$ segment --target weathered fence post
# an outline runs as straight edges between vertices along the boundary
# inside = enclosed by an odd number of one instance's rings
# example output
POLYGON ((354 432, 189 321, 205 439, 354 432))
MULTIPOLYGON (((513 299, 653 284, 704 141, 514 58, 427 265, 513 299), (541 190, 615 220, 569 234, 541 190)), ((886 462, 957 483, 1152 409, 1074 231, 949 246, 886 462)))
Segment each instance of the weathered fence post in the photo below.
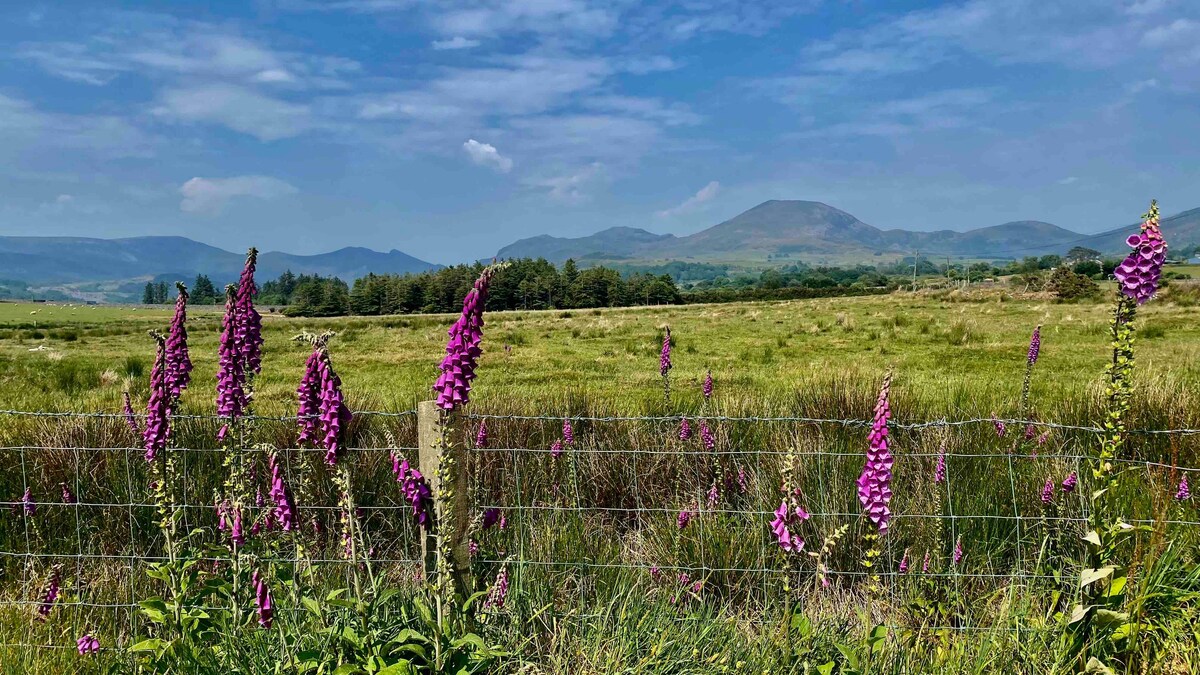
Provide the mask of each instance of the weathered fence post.
POLYGON ((462 597, 468 597, 473 589, 470 573, 470 556, 467 532, 469 525, 469 492, 466 450, 463 444, 462 415, 457 412, 448 412, 438 407, 435 401, 425 401, 418 404, 418 437, 419 469, 428 482, 434 498, 434 516, 422 530, 422 550, 426 580, 437 581, 440 557, 447 557, 443 562, 452 579, 455 591, 462 597))

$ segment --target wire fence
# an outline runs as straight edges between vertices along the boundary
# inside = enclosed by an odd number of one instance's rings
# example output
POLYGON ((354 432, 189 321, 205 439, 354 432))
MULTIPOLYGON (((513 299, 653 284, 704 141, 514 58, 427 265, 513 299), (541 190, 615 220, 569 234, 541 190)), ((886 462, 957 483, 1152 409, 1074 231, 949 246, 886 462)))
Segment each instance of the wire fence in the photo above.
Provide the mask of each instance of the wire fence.
MULTIPOLYGON (((802 417, 688 416, 693 435, 680 434, 684 416, 625 416, 469 414, 454 432, 469 471, 471 563, 477 588, 487 589, 502 569, 513 577, 513 603, 575 618, 593 617, 606 601, 631 590, 679 608, 680 617, 706 604, 751 617, 790 598, 833 613, 849 611, 837 598, 879 595, 880 624, 969 631, 994 629, 985 598, 1026 589, 1077 591, 1067 571, 1080 556, 1089 515, 1090 463, 1101 427, 1034 420, 981 418, 893 422, 893 518, 874 566, 863 567, 863 539, 871 530, 855 494, 869 420, 802 417), (791 525, 806 544, 800 553, 782 550, 771 527, 781 503, 799 503, 809 517, 791 525), (909 601, 917 597, 937 598, 955 609, 942 615, 917 617, 909 601), (476 444, 480 425, 486 425, 487 443, 476 444)), ((137 437, 120 413, 0 411, 0 565, 0 648, 19 649, 68 648, 85 632, 100 634, 107 648, 126 649, 145 633, 138 603, 161 591, 144 573, 168 557, 156 519, 152 478, 137 437), (46 580, 57 573, 63 589, 51 606, 45 600, 46 580)), ((253 559, 260 565, 320 570, 315 578, 330 588, 344 582, 351 564, 339 533, 340 498, 315 449, 296 447, 296 416, 245 417, 239 442, 247 459, 245 479, 257 498, 247 509, 253 559), (267 455, 275 455, 296 495, 300 532, 285 537, 271 526, 267 455)), ((356 521, 367 545, 366 558, 392 582, 416 589, 423 583, 421 532, 393 475, 394 461, 418 462, 417 410, 356 412, 348 438, 356 521)), ((1118 467, 1128 475, 1112 498, 1127 521, 1187 541, 1196 540, 1200 524, 1190 499, 1176 499, 1181 478, 1196 473, 1194 428, 1130 429, 1118 467)), ((204 414, 175 414, 172 455, 179 467, 177 511, 196 557, 209 572, 232 563, 216 505, 229 472, 223 460, 230 450, 213 442, 222 419, 204 414)), ((276 611, 283 617, 306 611, 280 598, 276 611)))

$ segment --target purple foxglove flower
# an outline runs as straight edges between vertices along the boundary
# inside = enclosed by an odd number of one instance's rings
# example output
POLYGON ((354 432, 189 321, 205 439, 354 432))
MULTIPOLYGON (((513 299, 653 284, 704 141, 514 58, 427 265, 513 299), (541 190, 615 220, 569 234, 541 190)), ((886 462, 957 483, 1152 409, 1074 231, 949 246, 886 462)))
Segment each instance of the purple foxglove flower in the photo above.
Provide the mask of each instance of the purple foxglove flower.
POLYGON ((1051 430, 1047 430, 1038 436, 1036 442, 1039 446, 1044 445, 1047 441, 1051 430))
POLYGON ((774 512, 776 517, 771 523, 772 530, 781 549, 788 552, 801 552, 805 545, 804 539, 792 532, 791 528, 810 518, 809 514, 799 507, 792 508, 785 498, 774 512))
POLYGON ((669 327, 666 327, 663 340, 660 356, 660 375, 665 378, 672 367, 671 356, 671 332, 669 327))
POLYGON ((352 420, 352 416, 344 400, 340 378, 334 371, 327 351, 323 347, 319 370, 321 376, 319 410, 324 433, 322 444, 326 451, 325 460, 328 465, 334 466, 344 450, 343 436, 346 428, 352 420))
POLYGON ((480 549, 478 542, 473 539, 469 541, 468 550, 470 557, 476 557, 480 549))
POLYGON ((218 523, 217 527, 218 531, 225 531, 228 527, 227 522, 228 502, 222 502, 214 505, 214 507, 218 517, 218 523))
POLYGON ((998 437, 1003 437, 1006 432, 1006 427, 1005 423, 1001 420, 993 413, 992 418, 993 423, 998 437))
POLYGON ((1182 478, 1179 484, 1174 498, 1178 501, 1190 500, 1190 489, 1188 484, 1186 475, 1182 477, 1182 478))
POLYGON ((1150 211, 1144 216, 1146 220, 1142 223, 1140 233, 1130 236, 1126 242, 1133 250, 1115 270, 1114 275, 1119 285, 1120 292, 1140 305, 1149 300, 1156 292, 1166 257, 1167 245, 1160 230, 1157 203, 1152 201, 1150 211))
POLYGON ((80 655, 89 655, 98 653, 100 649, 100 644, 97 638, 89 633, 87 633, 77 639, 77 650, 80 655))
POLYGON ((550 450, 550 454, 553 459, 559 459, 563 453, 563 442, 557 438, 551 445, 550 450))
POLYGON ((24 515, 29 516, 35 515, 37 511, 37 505, 33 499, 31 489, 27 486, 21 498, 21 504, 24 515))
POLYGON ((488 434, 487 429, 486 420, 481 420, 475 439, 475 448, 480 449, 487 447, 488 434))
POLYGON ((708 370, 702 385, 702 392, 705 400, 710 400, 713 392, 713 380, 711 370, 708 370))
POLYGON ((261 332, 261 316, 254 306, 254 297, 258 292, 254 277, 256 269, 257 249, 252 247, 248 250, 245 264, 237 286, 235 301, 238 319, 237 342, 246 375, 261 373, 261 352, 264 341, 261 332))
POLYGON ((490 508, 485 510, 482 517, 481 526, 483 530, 487 530, 498 523, 501 517, 501 511, 497 508, 490 508))
POLYGON ((662 582, 663 575, 660 569, 656 564, 650 568, 650 574, 654 582, 662 582))
POLYGON ((134 434, 140 436, 142 433, 133 408, 131 398, 127 390, 123 392, 124 414, 125 421, 127 425, 134 434))
POLYGON ((946 479, 946 469, 945 446, 944 443, 940 448, 935 468, 934 479, 935 484, 945 483, 946 479))
POLYGON ((158 454, 166 448, 170 432, 171 407, 172 399, 170 391, 170 384, 167 379, 167 368, 165 360, 165 342, 159 338, 155 361, 150 378, 150 394, 147 406, 147 417, 143 437, 145 452, 145 458, 148 462, 154 461, 158 454))
POLYGON ((695 514, 689 509, 684 509, 677 515, 677 528, 681 530, 685 529, 689 524, 695 514))
POLYGON ((958 565, 961 561, 964 554, 962 546, 962 538, 961 535, 957 538, 955 547, 952 556, 952 561, 954 565, 958 565))
POLYGON ((224 441, 229 432, 229 422, 242 416, 248 404, 248 397, 245 390, 246 384, 245 362, 238 338, 241 330, 236 288, 230 285, 227 289, 227 297, 218 348, 218 363, 216 407, 218 416, 227 420, 218 432, 218 441, 224 441))
POLYGON ((930 555, 929 551, 925 551, 922 567, 922 574, 928 574, 930 563, 930 555))
POLYGON ((706 420, 700 420, 700 429, 699 433, 701 441, 707 451, 714 451, 716 444, 715 437, 712 431, 709 427, 706 420))
POLYGON ((506 530, 507 526, 507 520, 506 515, 502 513, 499 522, 497 526, 498 530, 502 531, 506 530))
POLYGON ((42 599, 37 608, 38 619, 42 621, 47 619, 59 597, 61 580, 61 570, 60 566, 56 565, 51 570, 46 582, 42 595, 42 599))
POLYGON ((562 435, 564 444, 568 446, 573 446, 575 442, 575 438, 571 421, 570 419, 565 419, 563 423, 562 435))
POLYGON ((491 278, 498 268, 494 265, 484 269, 471 291, 464 297, 462 311, 459 318, 448 331, 449 340, 446 346, 446 355, 439 366, 440 374, 433 388, 436 393, 437 404, 446 411, 468 403, 471 381, 475 378, 478 359, 482 352, 480 345, 483 337, 483 314, 491 278))
POLYGON ((265 579, 258 570, 254 570, 252 577, 252 582, 255 592, 255 602, 260 624, 263 628, 271 628, 273 621, 273 604, 269 585, 265 579))
POLYGON ((270 454, 269 459, 269 468, 271 475, 271 482, 269 492, 270 498, 275 504, 273 515, 283 531, 292 531, 296 526, 296 508, 293 496, 291 491, 284 481, 282 469, 277 460, 275 454, 270 454))
POLYGON ((1027 361, 1030 366, 1034 365, 1038 359, 1040 353, 1041 339, 1040 330, 1041 326, 1039 324, 1032 333, 1027 356, 1027 361))
MULTIPOLYGON (((428 483, 420 472, 409 465, 408 460, 403 460, 396 478, 401 487, 401 492, 412 507, 412 514, 419 525, 426 525, 430 521, 432 502, 432 493, 428 483)), ((485 513, 485 521, 487 517, 485 513)))
POLYGON ((64 504, 73 504, 77 503, 76 497, 67 484, 64 482, 60 484, 62 495, 62 500, 64 504))
POLYGON ((685 416, 681 421, 679 431, 679 440, 687 442, 692 436, 692 430, 688 419, 685 416))
POLYGON ((706 496, 707 504, 710 509, 716 505, 720 498, 720 492, 717 484, 714 482, 706 496))
POLYGON ((749 488, 749 477, 744 467, 740 466, 739 465, 737 473, 737 484, 738 484, 740 493, 744 494, 748 492, 749 488))
POLYGON ((685 572, 681 572, 678 577, 678 581, 680 585, 685 585, 689 584, 691 580, 689 575, 685 572))
POLYGON ((240 508, 233 508, 232 522, 230 526, 230 533, 231 541, 240 546, 244 545, 246 540, 245 534, 243 530, 242 516, 240 508))
POLYGON ((691 585, 691 590, 693 594, 699 594, 703 588, 702 581, 697 580, 691 585))
POLYGON ((317 443, 320 436, 321 427, 320 412, 320 381, 321 375, 319 366, 321 358, 320 349, 314 349, 306 361, 304 373, 297 390, 298 400, 297 420, 300 431, 298 442, 303 443, 317 443))
POLYGON ((1041 500, 1044 505, 1048 505, 1052 502, 1054 495, 1054 484, 1053 480, 1048 478, 1045 482, 1041 495, 1041 500))
POLYGON ((496 578, 492 588, 484 602, 484 607, 488 608, 503 609, 509 587, 509 577, 507 567, 502 567, 496 578))
POLYGON ((891 415, 889 396, 891 377, 890 371, 884 378, 875 408, 872 429, 868 437, 869 445, 863 470, 857 482, 859 499, 869 519, 877 525, 880 534, 886 533, 891 514, 890 509, 893 458, 889 447, 887 426, 891 415))
POLYGON ((1078 480, 1077 476, 1075 472, 1071 472, 1061 483, 1061 490, 1065 493, 1071 493, 1075 490, 1078 480))
POLYGON ((189 354, 186 324, 186 307, 189 297, 186 286, 181 283, 177 283, 178 294, 174 314, 165 343, 166 357, 166 377, 171 396, 177 400, 190 383, 190 374, 193 368, 189 354))
POLYGON ((906 574, 909 569, 909 549, 905 549, 898 568, 900 574, 906 574))
POLYGON ((1024 433, 1024 439, 1027 441, 1034 439, 1036 435, 1036 427, 1031 423, 1026 425, 1024 433))

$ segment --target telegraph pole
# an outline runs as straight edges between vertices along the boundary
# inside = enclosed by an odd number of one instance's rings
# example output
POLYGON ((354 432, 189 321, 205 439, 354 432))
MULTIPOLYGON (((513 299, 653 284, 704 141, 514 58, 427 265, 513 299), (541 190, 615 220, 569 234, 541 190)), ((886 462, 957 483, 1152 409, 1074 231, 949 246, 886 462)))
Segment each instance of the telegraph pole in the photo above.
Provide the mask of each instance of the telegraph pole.
POLYGON ((912 290, 915 292, 917 289, 917 270, 919 259, 919 251, 916 251, 914 255, 913 271, 913 275, 912 290))

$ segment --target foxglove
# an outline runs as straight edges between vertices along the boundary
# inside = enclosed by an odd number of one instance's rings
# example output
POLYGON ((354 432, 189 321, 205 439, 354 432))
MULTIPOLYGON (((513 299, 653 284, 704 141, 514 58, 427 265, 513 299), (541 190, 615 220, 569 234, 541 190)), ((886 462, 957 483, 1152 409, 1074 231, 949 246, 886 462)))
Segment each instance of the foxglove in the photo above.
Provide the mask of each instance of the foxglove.
POLYGON ((165 341, 160 336, 155 361, 150 378, 150 395, 148 400, 146 425, 142 435, 145 449, 145 459, 149 462, 154 461, 158 454, 166 448, 170 432, 171 405, 172 399, 166 361, 165 341))
POLYGON ((1052 502, 1054 495, 1054 483, 1052 479, 1047 478, 1044 485, 1041 495, 1041 500, 1044 505, 1048 505, 1052 502))
POLYGON ((1035 364, 1038 359, 1040 353, 1041 339, 1040 330, 1041 326, 1039 324, 1032 333, 1027 355, 1027 363, 1031 366, 1035 364))
POLYGON ((142 433, 133 408, 130 394, 127 390, 123 392, 124 416, 126 424, 134 434, 140 436, 142 433))
POLYGON ((1076 472, 1072 472, 1061 482, 1061 490, 1065 493, 1072 493, 1077 485, 1078 480, 1076 472))
POLYGON ((475 439, 475 449, 487 448, 488 432, 486 422, 486 420, 481 420, 475 439))
POLYGON ((1131 236, 1125 241, 1133 250, 1114 271, 1121 293, 1134 300, 1139 306, 1155 295, 1166 258, 1167 245, 1162 235, 1159 224, 1159 213, 1156 201, 1152 201, 1149 212, 1143 216, 1147 219, 1141 224, 1141 232, 1131 236))
POLYGON ((87 633, 77 639, 77 650, 80 655, 88 655, 98 653, 100 649, 100 644, 98 639, 91 634, 87 633))
MULTIPOLYGON (((411 506, 413 516, 419 525, 427 525, 430 518, 433 496, 428 483, 420 472, 409 465, 408 461, 404 460, 400 465, 397 474, 397 481, 400 485, 402 494, 411 506)), ((485 522, 487 519, 487 514, 485 514, 485 522)))
POLYGON ((705 400, 710 400, 713 392, 713 380, 711 370, 708 370, 702 385, 702 392, 705 400))
POLYGON ((483 316, 490 282, 499 266, 493 265, 484 269, 472 288, 464 298, 462 310, 459 318, 448 331, 449 339, 445 349, 446 355, 439 366, 440 374, 434 386, 438 406, 448 411, 467 403, 481 350, 484 323, 483 316))
POLYGON ((265 579, 258 570, 254 570, 252 577, 252 583, 254 587, 255 595, 255 602, 259 624, 264 628, 271 628, 273 621, 273 604, 269 585, 265 579))
POLYGON ((502 567, 496 578, 491 590, 484 602, 484 607, 499 609, 503 609, 509 587, 509 577, 507 567, 502 567))
POLYGON ((296 507, 291 491, 284 481, 282 469, 275 454, 273 452, 269 457, 269 468, 271 475, 271 481, 269 495, 275 505, 273 513, 275 520, 279 523, 281 530, 289 532, 296 527, 296 507))
POLYGON ((1190 489, 1187 481, 1187 477, 1183 476, 1179 484, 1174 498, 1178 501, 1184 501, 1190 499, 1190 489))
POLYGON ((186 307, 189 297, 186 286, 177 282, 178 293, 173 317, 165 343, 166 357, 166 376, 171 396, 177 400, 190 383, 190 374, 193 368, 190 358, 186 325, 186 307))
POLYGON ((700 425, 700 439, 706 450, 711 451, 715 449, 716 444, 714 435, 707 423, 706 420, 701 420, 700 425))
POLYGON ((891 514, 890 509, 893 458, 889 446, 887 425, 891 415, 889 396, 891 373, 889 372, 884 378, 875 408, 872 429, 868 437, 869 446, 864 467, 857 482, 859 499, 870 520, 877 525, 880 534, 886 533, 891 514))
POLYGON ((38 619, 43 621, 48 617, 60 595, 61 575, 61 566, 55 565, 50 571, 42 594, 42 598, 37 608, 38 619))
POLYGON ((562 433, 563 439, 563 443, 568 446, 574 446, 575 440, 572 424, 570 419, 564 419, 562 433))
POLYGON ((777 543, 782 550, 789 552, 800 552, 806 546, 803 538, 792 532, 792 528, 809 519, 810 515, 801 507, 792 507, 785 498, 778 509, 774 511, 775 518, 771 523, 771 527, 776 539, 777 543))
POLYGON ((689 421, 686 417, 681 420, 679 431, 679 440, 687 442, 692 436, 692 430, 689 421))

